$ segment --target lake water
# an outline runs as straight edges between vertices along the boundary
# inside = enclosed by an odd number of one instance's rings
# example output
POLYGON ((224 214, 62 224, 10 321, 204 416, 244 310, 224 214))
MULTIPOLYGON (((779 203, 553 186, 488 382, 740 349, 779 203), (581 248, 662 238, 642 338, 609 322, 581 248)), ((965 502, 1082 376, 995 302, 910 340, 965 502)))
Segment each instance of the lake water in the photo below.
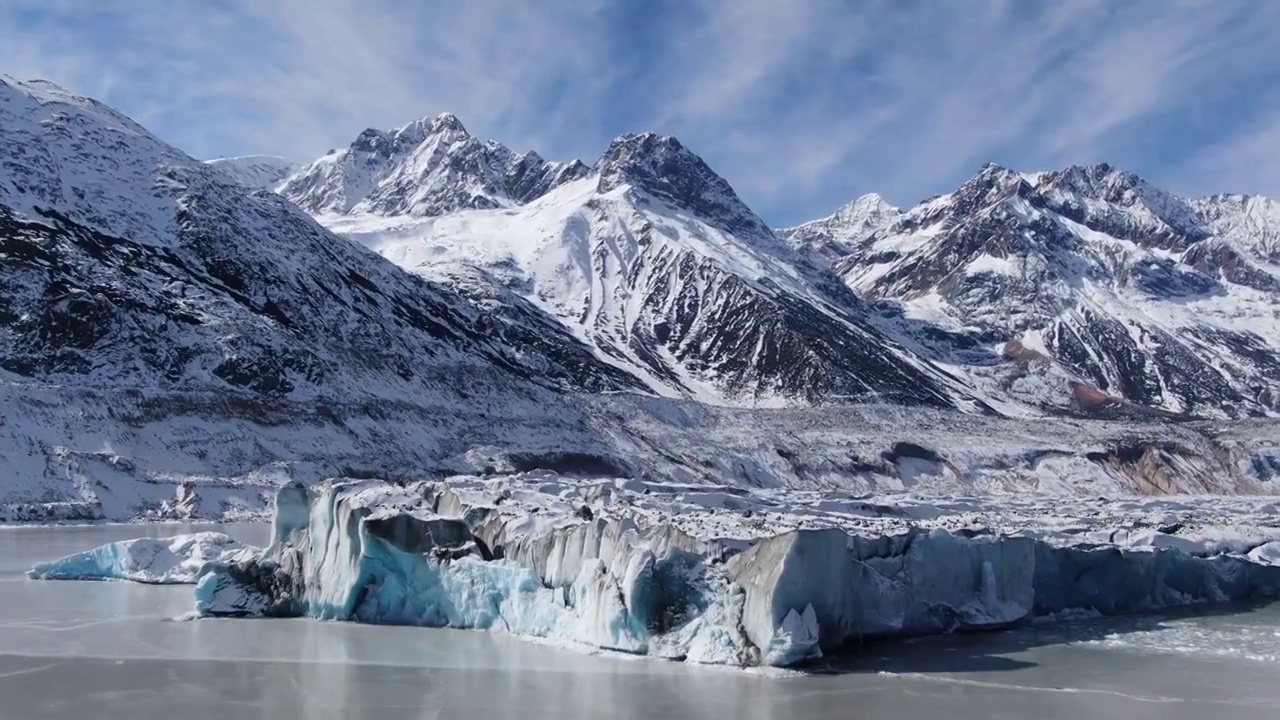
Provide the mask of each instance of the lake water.
MULTIPOLYGON (((189 525, 0 528, 0 719, 109 718, 184 720, 322 718, 394 720, 401 718, 661 718, 1016 718, 1239 719, 1280 717, 1280 606, 1246 609, 1226 614, 1079 622, 986 635, 939 638, 867 647, 856 656, 808 673, 752 672, 574 652, 482 632, 368 626, 300 620, 172 620, 191 608, 190 588, 26 580, 24 573, 32 564, 114 540, 193 531, 189 525)), ((246 542, 264 542, 265 526, 223 528, 246 542)))

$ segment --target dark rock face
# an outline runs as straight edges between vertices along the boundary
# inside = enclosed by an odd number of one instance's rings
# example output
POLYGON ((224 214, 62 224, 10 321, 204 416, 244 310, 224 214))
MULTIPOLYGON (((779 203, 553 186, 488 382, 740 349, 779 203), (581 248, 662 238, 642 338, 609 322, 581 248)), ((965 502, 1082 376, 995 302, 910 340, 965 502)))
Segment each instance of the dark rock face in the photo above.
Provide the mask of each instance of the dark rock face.
POLYGON ((471 531, 462 520, 436 517, 422 518, 408 514, 390 514, 384 516, 367 518, 363 524, 372 536, 382 539, 398 549, 410 554, 430 554, 437 557, 444 555, 451 560, 472 550, 485 561, 493 558, 484 556, 473 541, 471 531))
POLYGON ((234 596, 236 600, 207 613, 212 616, 288 618, 299 617, 305 612, 304 589, 300 580, 301 554, 293 548, 283 548, 276 559, 255 559, 216 566, 216 576, 205 581, 214 585, 207 589, 211 596, 234 596))
POLYGON ((686 255, 657 277, 681 277, 673 298, 664 292, 670 285, 658 286, 645 298, 654 315, 662 319, 650 333, 636 326, 628 342, 641 358, 653 358, 649 366, 654 373, 671 373, 662 358, 669 355, 689 368, 719 377, 728 393, 778 394, 814 402, 856 399, 945 406, 952 404, 936 380, 904 359, 884 337, 781 290, 755 287, 705 261, 686 255))
POLYGON ((231 256, 229 243, 262 236, 241 224, 230 208, 206 198, 192 198, 182 229, 185 247, 163 248, 103 235, 49 210, 40 223, 19 220, 0 206, 0 244, 6 257, 0 289, 0 367, 27 378, 91 374, 131 383, 197 387, 214 380, 264 396, 289 395, 303 386, 314 392, 340 392, 338 377, 367 373, 395 384, 413 384, 423 359, 455 357, 460 369, 477 360, 534 382, 584 389, 638 388, 637 380, 595 360, 588 349, 572 340, 552 319, 515 298, 498 313, 483 313, 452 292, 412 276, 333 237, 281 206, 273 232, 301 244, 291 252, 295 270, 300 253, 312 252, 313 271, 281 275, 288 264, 274 261, 264 242, 254 252, 231 256), (237 327, 238 334, 226 336, 227 327, 237 327))
POLYGON ((1244 258, 1240 252, 1223 241, 1211 240, 1200 243, 1189 249, 1183 257, 1183 261, 1201 272, 1219 276, 1228 282, 1269 293, 1280 294, 1280 278, 1257 267, 1244 258))
POLYGON ((511 468, 516 472, 527 472, 537 470, 550 470, 564 476, 603 476, 626 477, 630 474, 626 467, 613 458, 579 452, 549 452, 544 454, 517 453, 506 456, 511 468))
POLYGON ((1221 293, 1223 288, 1216 278, 1176 262, 1168 258, 1153 258, 1140 261, 1132 265, 1129 270, 1129 281, 1133 286, 1154 297, 1173 298, 1190 298, 1221 293))
POLYGON ((595 170, 599 175, 597 189, 604 194, 626 183, 639 188, 655 197, 691 213, 703 221, 732 234, 747 236, 759 235, 772 236, 772 232, 737 196, 732 187, 699 157, 685 148, 676 138, 649 133, 623 135, 614 141, 596 163, 595 170))

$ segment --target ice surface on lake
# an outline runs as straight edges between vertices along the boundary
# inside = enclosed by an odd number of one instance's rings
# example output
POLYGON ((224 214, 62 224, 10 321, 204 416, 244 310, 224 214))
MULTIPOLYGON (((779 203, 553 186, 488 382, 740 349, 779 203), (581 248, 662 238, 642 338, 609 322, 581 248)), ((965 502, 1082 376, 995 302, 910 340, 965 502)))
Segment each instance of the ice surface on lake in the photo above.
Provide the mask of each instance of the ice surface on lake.
POLYGON ((93 549, 35 565, 27 574, 34 579, 91 580, 125 580, 157 584, 193 584, 201 567, 211 561, 230 561, 250 557, 257 549, 246 547, 223 533, 202 532, 165 538, 140 538, 110 543, 93 549))

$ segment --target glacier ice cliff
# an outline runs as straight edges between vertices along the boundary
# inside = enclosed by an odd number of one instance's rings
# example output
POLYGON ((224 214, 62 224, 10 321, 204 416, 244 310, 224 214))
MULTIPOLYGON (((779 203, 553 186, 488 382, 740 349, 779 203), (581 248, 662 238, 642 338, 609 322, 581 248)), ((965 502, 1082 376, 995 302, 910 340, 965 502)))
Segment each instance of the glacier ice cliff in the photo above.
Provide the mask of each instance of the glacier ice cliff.
POLYGON ((1280 570, 1231 553, 1198 558, 1176 547, 1135 550, 1091 545, 1065 547, 1029 537, 913 529, 893 536, 859 537, 839 528, 795 530, 751 542, 695 537, 671 524, 537 498, 538 487, 489 495, 439 482, 399 486, 365 481, 285 486, 278 495, 271 544, 264 552, 205 564, 196 587, 196 610, 203 615, 303 616, 360 622, 489 629, 618 651, 705 663, 788 666, 850 647, 867 638, 993 629, 1065 611, 1089 611, 1106 615, 1280 596, 1280 570))
POLYGON ((141 538, 110 543, 52 561, 38 564, 27 573, 31 579, 95 580, 125 580, 154 584, 193 584, 205 562, 218 561, 227 562, 248 557, 258 551, 221 533, 202 532, 163 538, 141 538))
POLYGON ((308 616, 327 619, 501 630, 519 635, 550 638, 618 651, 722 662, 745 645, 743 637, 721 639, 718 627, 696 622, 718 598, 714 588, 717 574, 706 567, 707 553, 694 540, 665 528, 643 531, 632 521, 600 518, 542 528, 526 517, 510 517, 479 506, 465 509, 447 487, 413 486, 403 489, 378 483, 326 484, 315 493, 295 484, 280 490, 270 546, 261 557, 212 565, 196 584, 196 611, 206 615, 308 616), (437 509, 459 510, 460 518, 441 517, 437 509))
POLYGON ((1280 571, 1227 553, 1199 558, 1174 547, 1136 551, 1110 546, 1059 547, 1040 540, 1014 536, 965 537, 939 530, 868 539, 834 529, 795 532, 768 538, 728 562, 732 581, 747 591, 741 623, 749 640, 758 647, 766 647, 786 635, 787 618, 801 608, 812 613, 818 631, 815 652, 840 650, 865 638, 1001 628, 1034 618, 1072 611, 1111 615, 1156 611, 1175 607, 1270 598, 1280 596, 1280 571))

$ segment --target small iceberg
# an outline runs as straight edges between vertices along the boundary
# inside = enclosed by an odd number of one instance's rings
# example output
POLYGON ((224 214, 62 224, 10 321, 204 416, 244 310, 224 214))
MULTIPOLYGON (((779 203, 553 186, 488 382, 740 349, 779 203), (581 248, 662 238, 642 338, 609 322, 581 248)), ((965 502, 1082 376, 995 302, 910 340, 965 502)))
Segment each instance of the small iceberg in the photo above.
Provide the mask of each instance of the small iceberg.
POLYGON ((36 564, 27 574, 32 579, 57 580, 123 580, 152 584, 194 584, 202 567, 209 562, 232 562, 247 559, 258 552, 257 548, 244 545, 224 534, 215 532, 203 532, 162 538, 140 538, 115 542, 48 562, 36 564))

